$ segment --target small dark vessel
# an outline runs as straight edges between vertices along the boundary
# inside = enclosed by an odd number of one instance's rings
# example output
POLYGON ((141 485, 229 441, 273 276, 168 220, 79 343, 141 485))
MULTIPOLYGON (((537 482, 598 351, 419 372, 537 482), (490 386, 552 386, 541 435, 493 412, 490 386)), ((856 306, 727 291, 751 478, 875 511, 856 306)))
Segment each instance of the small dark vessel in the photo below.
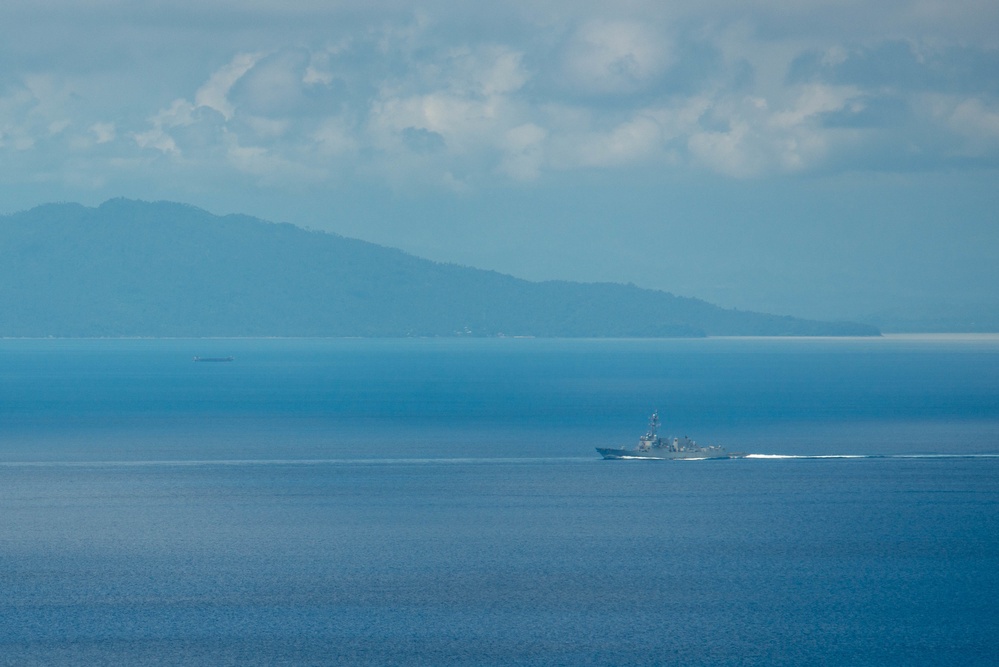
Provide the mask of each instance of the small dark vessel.
POLYGON ((651 415, 647 432, 641 436, 637 447, 633 449, 596 448, 604 459, 639 459, 662 460, 693 460, 742 458, 747 455, 741 453, 729 453, 721 446, 700 446, 685 436, 681 438, 673 437, 662 438, 658 434, 660 423, 657 410, 651 415))
POLYGON ((205 357, 195 356, 192 361, 199 362, 230 362, 234 361, 234 357, 230 356, 226 357, 205 357))

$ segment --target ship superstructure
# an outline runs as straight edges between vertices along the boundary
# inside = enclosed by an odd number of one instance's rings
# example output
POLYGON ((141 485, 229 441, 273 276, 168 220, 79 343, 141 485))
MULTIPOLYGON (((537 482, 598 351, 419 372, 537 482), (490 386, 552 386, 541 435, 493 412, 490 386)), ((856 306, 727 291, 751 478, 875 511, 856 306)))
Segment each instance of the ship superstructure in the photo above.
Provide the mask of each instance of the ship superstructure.
POLYGON ((637 459, 686 460, 741 458, 744 454, 727 452, 723 447, 715 445, 701 446, 686 436, 681 437, 659 437, 660 420, 657 410, 649 418, 648 429, 639 439, 637 447, 632 449, 596 448, 604 459, 637 459))

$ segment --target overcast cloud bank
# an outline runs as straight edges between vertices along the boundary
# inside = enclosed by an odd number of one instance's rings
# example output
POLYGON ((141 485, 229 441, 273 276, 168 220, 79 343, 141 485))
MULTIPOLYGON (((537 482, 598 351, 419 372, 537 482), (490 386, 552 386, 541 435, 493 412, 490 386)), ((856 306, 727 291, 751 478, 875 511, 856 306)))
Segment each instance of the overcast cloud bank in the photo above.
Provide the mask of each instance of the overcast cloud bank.
POLYGON ((696 169, 741 179, 804 171, 994 168, 999 154, 999 55, 995 34, 982 34, 983 24, 998 25, 992 3, 807 3, 810 11, 790 10, 782 3, 760 3, 751 14, 738 3, 626 3, 619 9, 552 3, 473 11, 438 2, 417 13, 382 2, 361 9, 346 3, 295 3, 284 9, 254 2, 233 10, 220 3, 178 3, 137 11, 129 3, 103 2, 82 11, 75 3, 7 7, 5 33, 19 32, 3 46, 7 74, 0 100, 0 150, 8 155, 5 177, 106 179, 135 168, 235 169, 262 184, 308 181, 338 183, 359 173, 403 187, 478 188, 495 180, 536 181, 549 172, 595 168, 696 169), (52 155, 62 150, 73 168, 60 174, 52 155), (74 20, 88 23, 93 31, 72 29, 74 20))

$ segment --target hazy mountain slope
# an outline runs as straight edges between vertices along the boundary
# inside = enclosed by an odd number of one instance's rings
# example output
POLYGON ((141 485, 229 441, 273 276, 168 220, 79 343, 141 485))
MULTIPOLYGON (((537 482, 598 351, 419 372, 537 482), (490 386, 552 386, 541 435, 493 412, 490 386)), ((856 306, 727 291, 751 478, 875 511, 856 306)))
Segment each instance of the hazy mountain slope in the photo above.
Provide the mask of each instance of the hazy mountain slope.
POLYGON ((73 204, 51 204, 0 219, 0 336, 369 336, 497 335, 580 336, 810 335, 877 335, 875 328, 851 323, 825 323, 722 309, 701 301, 626 285, 558 282, 533 283, 493 272, 437 263, 373 244, 242 216, 219 217, 182 204, 112 200, 95 209, 73 204))

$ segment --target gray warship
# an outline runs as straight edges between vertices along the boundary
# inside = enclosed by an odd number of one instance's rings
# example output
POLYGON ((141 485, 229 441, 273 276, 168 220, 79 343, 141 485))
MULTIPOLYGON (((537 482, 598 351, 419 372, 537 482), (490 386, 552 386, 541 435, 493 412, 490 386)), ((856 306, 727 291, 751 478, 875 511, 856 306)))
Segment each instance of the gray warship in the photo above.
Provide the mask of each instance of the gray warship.
POLYGON ((632 449, 596 448, 599 454, 605 459, 639 459, 662 460, 694 460, 743 458, 747 455, 741 453, 730 453, 720 446, 700 446, 694 441, 686 437, 663 438, 658 435, 660 422, 657 410, 651 415, 647 432, 639 438, 637 447, 632 449))

